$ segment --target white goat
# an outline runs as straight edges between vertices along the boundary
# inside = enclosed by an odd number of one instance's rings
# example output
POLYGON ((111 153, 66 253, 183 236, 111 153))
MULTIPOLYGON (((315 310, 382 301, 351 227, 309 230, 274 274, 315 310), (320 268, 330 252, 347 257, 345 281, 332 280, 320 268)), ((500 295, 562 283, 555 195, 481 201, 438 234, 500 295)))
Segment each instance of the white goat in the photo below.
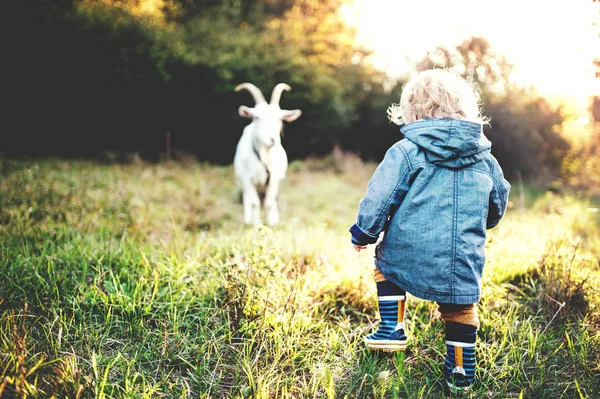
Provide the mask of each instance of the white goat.
POLYGON ((261 203, 258 191, 264 190, 264 205, 267 224, 272 225, 279 223, 279 214, 277 200, 280 182, 285 176, 288 164, 287 155, 281 143, 281 134, 283 126, 283 121, 291 122, 297 119, 301 114, 300 110, 284 110, 280 109, 279 103, 282 92, 291 90, 290 86, 284 83, 277 84, 273 90, 270 103, 267 103, 261 91, 254 85, 250 83, 242 83, 236 87, 235 92, 244 89, 249 91, 253 97, 256 104, 254 108, 250 108, 243 105, 239 107, 239 114, 243 117, 252 119, 251 123, 245 127, 237 146, 234 158, 234 166, 235 174, 242 189, 244 223, 257 225, 261 223, 260 212, 261 203))

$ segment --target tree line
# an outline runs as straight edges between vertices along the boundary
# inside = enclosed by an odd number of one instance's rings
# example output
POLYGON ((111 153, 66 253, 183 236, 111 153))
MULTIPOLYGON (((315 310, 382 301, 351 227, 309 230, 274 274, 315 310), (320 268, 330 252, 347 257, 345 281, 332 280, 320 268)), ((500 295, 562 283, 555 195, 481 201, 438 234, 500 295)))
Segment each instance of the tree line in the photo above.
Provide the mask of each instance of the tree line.
MULTIPOLYGON (((250 94, 232 90, 241 82, 252 82, 268 96, 276 83, 285 82, 293 88, 280 99, 282 108, 303 110, 302 118, 284 127, 283 143, 291 159, 328 154, 336 146, 358 154, 365 160, 379 161, 389 146, 401 138, 398 127, 388 122, 385 111, 391 103, 398 102, 403 80, 392 80, 369 63, 369 51, 355 45, 353 28, 347 26, 338 10, 343 0, 120 0, 17 0, 1 3, 0 10, 12 23, 11 56, 6 58, 6 93, 11 103, 1 135, 0 154, 11 156, 111 157, 118 160, 133 152, 148 160, 160 160, 169 144, 175 152, 191 153, 202 161, 229 164, 246 121, 237 115, 239 105, 254 105, 250 94)), ((485 112, 492 124, 484 130, 493 143, 493 152, 505 167, 508 176, 540 177, 557 175, 570 146, 562 134, 563 111, 528 89, 516 87, 508 79, 512 66, 482 38, 473 37, 452 48, 440 48, 429 53, 415 68, 445 67, 455 69, 474 82, 482 96, 485 112)))

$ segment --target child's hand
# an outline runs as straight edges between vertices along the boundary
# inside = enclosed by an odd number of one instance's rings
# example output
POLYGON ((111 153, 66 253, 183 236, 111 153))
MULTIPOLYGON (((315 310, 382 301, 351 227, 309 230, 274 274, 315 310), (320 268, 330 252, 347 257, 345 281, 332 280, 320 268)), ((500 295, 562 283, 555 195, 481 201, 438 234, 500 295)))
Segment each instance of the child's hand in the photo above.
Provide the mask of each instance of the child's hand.
POLYGON ((366 249, 367 247, 368 246, 363 246, 353 245, 354 249, 358 252, 359 252, 363 249, 366 249))

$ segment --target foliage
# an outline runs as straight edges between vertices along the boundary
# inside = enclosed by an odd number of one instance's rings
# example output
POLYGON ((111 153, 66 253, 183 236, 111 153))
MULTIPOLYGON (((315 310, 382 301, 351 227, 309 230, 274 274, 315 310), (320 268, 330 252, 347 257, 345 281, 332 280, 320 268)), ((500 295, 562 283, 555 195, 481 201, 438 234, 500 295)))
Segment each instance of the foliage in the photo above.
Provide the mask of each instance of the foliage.
MULTIPOLYGON (((591 134, 572 148, 566 156, 563 163, 562 170, 566 182, 571 186, 589 194, 600 196, 600 175, 598 171, 600 167, 600 120, 594 119, 591 124, 591 134)), ((593 105, 599 104, 599 101, 594 101, 593 105)), ((594 111, 592 107, 592 116, 594 111)))
MULTIPOLYGON (((328 154, 336 143, 349 147, 347 137, 357 130, 361 120, 367 120, 376 133, 371 135, 376 139, 390 131, 383 114, 385 107, 380 108, 380 115, 362 114, 357 110, 385 98, 386 107, 388 94, 383 91, 384 74, 374 69, 364 61, 366 53, 354 45, 354 32, 344 24, 337 10, 342 3, 336 0, 322 1, 303 0, 292 2, 279 8, 268 2, 260 2, 252 8, 253 14, 242 4, 237 14, 231 5, 215 7, 188 22, 186 30, 189 51, 188 60, 195 65, 206 65, 207 69, 217 71, 218 80, 202 107, 211 108, 215 98, 229 92, 241 81, 250 81, 267 92, 278 82, 285 82, 291 85, 292 91, 283 95, 282 106, 302 109, 304 117, 286 127, 285 144, 292 159, 304 157, 309 154, 328 154), (386 128, 380 133, 377 128, 382 125, 386 128), (234 25, 239 19, 239 29, 234 25)), ((377 152, 364 151, 366 158, 382 152, 379 147, 377 152)), ((235 131, 241 129, 238 125, 229 127, 235 131)), ((228 99, 240 99, 239 95, 228 99)))
POLYGON ((455 70, 472 83, 484 98, 491 96, 502 96, 507 94, 507 90, 511 88, 509 78, 513 68, 503 55, 495 52, 484 37, 473 37, 452 48, 439 47, 429 52, 417 66, 418 71, 433 68, 446 68, 455 70))
POLYGON ((77 9, 84 12, 89 12, 91 17, 93 17, 94 12, 99 12, 122 11, 146 23, 163 25, 177 17, 182 11, 182 5, 176 1, 172 0, 122 0, 118 1, 106 0, 81 0, 75 4, 77 9))
MULTIPOLYGON (((343 0, 224 0, 134 0, 39 0, 19 2, 13 15, 21 36, 14 40, 14 57, 7 57, 6 97, 11 98, 5 129, 0 134, 3 141, 2 154, 10 156, 36 156, 91 157, 115 161, 138 156, 145 160, 158 161, 167 153, 192 154, 204 162, 231 164, 237 140, 247 122, 235 112, 241 104, 253 105, 249 94, 233 92, 238 84, 249 80, 267 93, 279 82, 289 83, 293 91, 283 94, 281 107, 303 110, 302 117, 285 127, 283 143, 291 160, 328 154, 335 148, 350 150, 365 160, 380 161, 389 146, 402 137, 396 126, 388 122, 385 112, 390 104, 398 101, 403 81, 394 81, 369 63, 369 51, 356 46, 354 29, 346 25, 339 10, 343 0)), ((481 93, 485 112, 493 119, 485 131, 494 144, 493 150, 511 180, 518 176, 549 182, 563 174, 572 184, 592 184, 579 164, 595 165, 595 153, 584 161, 580 157, 590 149, 574 146, 563 137, 564 112, 530 90, 514 86, 509 79, 513 67, 482 38, 474 37, 452 48, 437 48, 416 65, 418 69, 437 67, 453 68, 472 81, 481 93)))
POLYGON ((570 148, 570 144, 562 134, 562 123, 564 119, 561 109, 552 105, 543 98, 532 96, 522 89, 514 88, 508 90, 508 94, 500 98, 490 98, 487 104, 486 110, 491 119, 491 127, 484 130, 493 144, 492 152, 496 155, 499 161, 506 169, 507 175, 513 179, 519 174, 528 179, 538 179, 542 181, 549 182, 561 177, 561 168, 562 162, 570 148))
MULTIPOLYGON (((360 118, 357 109, 386 94, 380 87, 384 76, 364 62, 364 52, 354 46, 353 31, 344 25, 337 8, 341 4, 338 0, 281 2, 264 1, 182 2, 171 0, 120 1, 104 0, 85 0, 57 3, 40 0, 33 6, 23 3, 15 17, 25 22, 24 31, 36 33, 23 38, 22 47, 27 49, 22 58, 10 60, 9 66, 15 79, 8 92, 17 98, 9 123, 19 134, 7 135, 3 152, 9 155, 99 156, 103 154, 137 152, 146 160, 157 160, 164 152, 167 132, 171 135, 173 148, 212 162, 229 163, 245 121, 236 114, 237 108, 248 100, 245 94, 232 91, 237 84, 248 80, 267 92, 278 82, 290 83, 293 91, 282 96, 282 106, 302 109, 305 116, 287 128, 285 142, 291 159, 330 152, 335 143, 343 143, 360 118), (32 67, 41 63, 45 68, 23 69, 22 65, 32 67), (52 101, 59 93, 62 101, 52 101)), ((383 108, 372 125, 387 127, 383 108)))
MULTIPOLYGON (((589 132, 589 136, 575 145, 567 155, 563 163, 563 174, 566 180, 569 185, 589 194, 600 196, 600 175, 597 170, 600 170, 600 96, 595 96, 590 99, 589 113, 591 120, 589 132)), ((593 62, 595 70, 595 78, 600 80, 600 58, 596 58, 593 62)), ((596 2, 600 0, 592 0, 596 2)))
MULTIPOLYGON (((178 162, 113 165, 55 159, 36 162, 0 158, 0 359, 0 397, 23 397, 306 398, 430 398, 445 397, 441 380, 444 354, 443 325, 431 303, 410 297, 407 308, 411 340, 405 358, 369 353, 361 340, 377 319, 375 286, 372 280, 372 252, 357 253, 350 248, 348 228, 354 219, 357 205, 376 164, 364 163, 354 156, 340 153, 331 157, 292 162, 280 198, 283 224, 275 229, 240 227, 242 217, 231 169, 188 160, 178 162)), ((482 326, 478 334, 478 383, 472 397, 525 397, 548 398, 594 397, 600 388, 597 364, 600 359, 600 300, 598 296, 600 227, 599 215, 590 211, 596 204, 574 196, 543 192, 518 203, 519 186, 514 187, 506 219, 488 234, 483 299, 479 306, 482 326)))

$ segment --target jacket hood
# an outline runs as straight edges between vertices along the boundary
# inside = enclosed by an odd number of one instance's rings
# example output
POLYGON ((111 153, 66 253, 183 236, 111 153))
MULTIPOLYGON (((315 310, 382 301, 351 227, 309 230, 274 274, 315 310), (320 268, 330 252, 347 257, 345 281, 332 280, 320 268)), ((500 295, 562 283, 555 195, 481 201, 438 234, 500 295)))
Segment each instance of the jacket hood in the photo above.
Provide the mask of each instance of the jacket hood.
POLYGON ((491 150, 491 142, 483 135, 482 124, 461 120, 449 119, 424 119, 404 125, 400 130, 406 138, 416 144, 425 151, 428 161, 434 164, 454 169, 466 167, 478 162, 489 154, 491 150))

